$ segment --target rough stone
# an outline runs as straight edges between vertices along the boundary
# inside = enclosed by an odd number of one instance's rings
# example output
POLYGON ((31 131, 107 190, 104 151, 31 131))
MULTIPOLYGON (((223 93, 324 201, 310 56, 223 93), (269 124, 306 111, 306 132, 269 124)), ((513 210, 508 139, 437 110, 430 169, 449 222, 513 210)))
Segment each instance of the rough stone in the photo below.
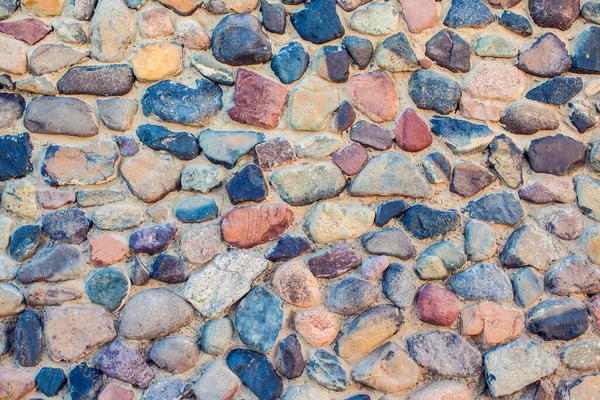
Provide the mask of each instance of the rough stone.
POLYGON ((121 166, 121 173, 128 186, 134 195, 145 202, 150 203, 157 202, 173 191, 179 189, 180 185, 181 170, 180 164, 169 155, 164 155, 151 151, 142 151, 134 156, 126 159, 121 166), (149 180, 147 178, 152 172, 158 170, 165 172, 149 180))
POLYGON ((339 391, 345 390, 350 384, 347 373, 343 367, 338 357, 322 349, 318 349, 313 354, 310 359, 307 370, 308 377, 314 380, 320 385, 330 390, 339 391))
POLYGON ((188 398, 192 395, 192 385, 188 382, 183 380, 179 377, 173 376, 169 376, 156 382, 145 391, 141 399, 144 400, 160 400, 164 399, 177 400, 182 400, 188 398))
POLYGON ((498 21, 500 25, 513 32, 523 37, 528 37, 533 35, 533 29, 529 20, 525 17, 516 13, 511 12, 505 10, 501 15, 498 21))
POLYGON ((583 230, 583 219, 580 212, 575 207, 555 205, 549 205, 544 207, 534 209, 531 213, 535 220, 544 228, 549 232, 564 240, 573 240, 580 236, 580 235, 583 230))
POLYGON ((450 187, 450 191, 464 197, 471 197, 478 193, 496 181, 496 176, 485 167, 470 161, 461 161, 454 166, 450 187))
POLYGON ((375 52, 375 59, 377 63, 381 68, 390 72, 405 72, 418 70, 419 65, 416 55, 404 33, 400 32, 387 38, 382 42, 380 43, 375 52))
POLYGON ((316 205, 306 219, 306 226, 309 234, 314 241, 325 244, 340 240, 358 237, 364 233, 372 226, 375 215, 373 211, 363 206, 345 206, 329 202, 321 202, 316 205))
POLYGON ((487 100, 495 100, 504 101, 516 99, 522 94, 525 88, 525 81, 524 74, 515 67, 509 64, 498 61, 491 61, 483 60, 476 63, 471 71, 467 76, 463 84, 465 91, 477 98, 487 100))
POLYGON ((252 349, 264 352, 269 351, 275 344, 280 331, 283 325, 284 313, 281 299, 274 295, 262 286, 255 286, 240 302, 237 307, 235 317, 235 327, 242 342, 252 349))
POLYGON ((0 370, 0 395, 4 397, 13 398, 16 400, 22 399, 35 389, 36 384, 34 379, 22 372, 3 367, 0 370))
POLYGON ((55 211, 44 216, 42 220, 42 226, 51 239, 71 244, 79 244, 87 239, 87 235, 92 226, 92 221, 88 219, 80 208, 73 207, 68 209, 55 211))
POLYGON ((571 138, 561 134, 551 136, 547 136, 535 139, 531 142, 526 154, 532 169, 536 172, 541 173, 548 173, 560 176, 564 176, 574 169, 585 163, 585 149, 582 144, 571 138))
POLYGON ((398 12, 394 7, 389 4, 383 3, 371 3, 360 7, 353 12, 350 19, 350 26, 352 29, 361 33, 373 35, 384 35, 392 33, 398 21, 398 12))
POLYGON ((270 205, 238 207, 224 214, 221 225, 221 230, 225 241, 239 248, 249 248, 272 240, 277 239, 283 235, 289 226, 293 218, 293 211, 283 204, 268 204, 270 205))
POLYGON ((424 239, 440 235, 453 230, 460 226, 461 221, 460 214, 454 210, 443 211, 434 209, 421 204, 417 204, 410 207, 403 215, 403 222, 407 229, 418 239, 424 239))
MULTIPOLYGON (((481 57, 508 58, 512 58, 518 56, 518 49, 515 43, 501 35, 489 35, 485 36, 482 36, 477 42, 473 50, 475 54, 481 57)), ((500 19, 499 23, 502 23, 502 19, 500 19)), ((505 11, 502 15, 506 15, 505 11)))
POLYGON ((361 120, 352 125, 350 132, 350 138, 354 141, 377 150, 387 150, 392 146, 394 137, 390 131, 375 124, 373 124, 367 121, 361 120))
POLYGON ((315 44, 322 44, 334 40, 343 36, 345 32, 344 28, 336 11, 336 4, 335 0, 318 0, 306 3, 303 9, 291 14, 290 21, 302 39, 306 40, 315 44))
MULTIPOLYGON (((292 379, 296 378, 302 375, 305 367, 305 362, 300 342, 295 334, 291 334, 280 341, 278 349, 279 351, 279 372, 285 377, 292 379)), ((285 398, 286 394, 285 395, 281 398, 285 398)))
POLYGON ((270 3, 265 0, 261 0, 260 5, 260 9, 262 16, 262 23, 265 29, 270 32, 280 34, 284 34, 286 25, 286 14, 285 9, 282 5, 275 3, 270 3))
POLYGON ((282 83, 288 84, 301 79, 308 67, 309 61, 309 55, 301 44, 297 42, 292 42, 280 49, 278 53, 274 55, 270 65, 272 70, 282 83))
POLYGON ((296 306, 306 308, 316 306, 320 298, 318 281, 312 273, 302 262, 296 261, 291 261, 278 267, 273 276, 273 286, 278 295, 286 302, 296 306))
POLYGON ((361 312, 374 305, 378 297, 379 288, 374 284, 355 277, 351 276, 341 280, 332 286, 327 297, 327 306, 329 310, 341 315, 352 315, 361 312))
POLYGON ((192 228, 181 237, 180 244, 180 252, 187 262, 197 265, 204 265, 218 254, 227 251, 227 246, 221 240, 221 228, 217 225, 206 225, 192 228))
POLYGON ((457 34, 449 30, 443 30, 438 33, 426 43, 426 56, 439 65, 453 72, 467 72, 471 69, 470 60, 471 49, 469 44, 457 34))
MULTIPOLYGON (((203 76, 211 81, 215 83, 229 86, 233 86, 235 82, 235 75, 233 70, 229 67, 219 62, 208 53, 200 53, 195 55, 191 62, 192 66, 203 76)), ((202 47, 208 48, 210 44, 210 40, 207 34, 202 39, 202 47)))
POLYGON ((558 129, 560 120, 558 116, 551 107, 531 101, 523 100, 511 104, 501 115, 500 122, 505 129, 512 133, 524 135, 531 135, 543 130, 554 130, 558 129))
POLYGON ((430 183, 435 184, 443 183, 449 181, 451 174, 452 166, 446 157, 440 152, 434 152, 429 154, 423 159, 422 164, 425 174, 427 178, 430 183))
POLYGON ((438 279, 442 279, 457 272, 466 262, 465 254, 461 248, 455 244, 445 239, 426 248, 418 257, 415 265, 415 269, 421 279, 425 280, 438 279))
POLYGON ((516 226, 524 217, 524 212, 521 204, 515 196, 511 193, 506 191, 485 194, 479 198, 468 203, 465 209, 469 214, 471 218, 478 219, 485 221, 512 226, 516 226))
POLYGON ((392 79, 389 74, 381 70, 366 73, 354 75, 348 81, 346 88, 349 97, 354 106, 364 113, 374 122, 383 122, 391 120, 395 117, 398 109, 398 96, 394 87, 392 79))
POLYGON ((350 62, 350 56, 343 46, 323 46, 315 55, 311 67, 314 72, 322 79, 336 83, 342 83, 348 81, 350 62))
POLYGON ((527 307, 533 303, 544 291, 544 280, 538 276, 533 268, 524 268, 515 274, 512 279, 515 296, 515 300, 523 307, 527 307))
POLYGON ((427 0, 423 1, 415 0, 399 0, 402 7, 402 15, 411 33, 417 34, 434 27, 438 22, 438 15, 437 6, 434 0, 427 0))
POLYGON ((265 137, 263 133, 248 131, 216 131, 209 128, 199 133, 198 138, 199 144, 207 158, 213 163, 223 165, 229 169, 233 168, 239 159, 254 148, 258 144, 265 141, 265 137), (228 146, 223 146, 224 142, 228 146))
POLYGON ((470 154, 482 150, 490 144, 494 134, 486 125, 479 124, 475 124, 465 120, 442 116, 435 115, 431 120, 432 128, 432 132, 442 140, 455 154, 459 155, 470 154))
POLYGON ((462 93, 460 87, 455 81, 440 73, 430 70, 420 69, 412 74, 409 80, 408 87, 408 92, 410 97, 418 108, 432 110, 438 113, 446 115, 449 114, 457 108, 462 93))
POLYGON ((135 349, 127 346, 117 339, 106 346, 100 351, 95 365, 105 374, 110 377, 129 383, 136 387, 145 388, 149 386, 155 375, 145 361, 141 353, 135 349))
POLYGON ((499 268, 493 264, 485 263, 478 263, 455 275, 450 280, 450 284, 456 294, 465 299, 470 300, 483 300, 487 299, 499 302, 504 301, 513 301, 513 290, 511 282, 507 275, 499 268))
POLYGON ((531 75, 549 78, 560 75, 569 70, 571 66, 571 58, 565 44, 554 33, 546 33, 535 40, 528 48, 520 50, 519 54, 517 67, 531 75), (540 57, 544 57, 543 62, 540 57))
POLYGON ((523 312, 518 309, 505 307, 492 302, 485 301, 462 310, 461 315, 461 333, 464 335, 477 335, 478 341, 485 345, 495 345, 518 336, 525 327, 525 318, 523 312))
POLYGON ((495 16, 490 11, 488 7, 484 4, 482 0, 453 0, 452 4, 444 21, 444 25, 452 29, 463 28, 482 28, 490 24, 495 21, 495 16))
POLYGON ((99 369, 91 368, 84 362, 74 367, 69 373, 67 391, 69 397, 74 400, 83 400, 95 398, 97 397, 102 388, 103 382, 102 378, 103 374, 99 369))
POLYGON ((497 247, 493 228, 487 223, 477 220, 470 220, 465 226, 465 251, 469 260, 477 262, 486 260, 492 257, 496 252, 497 247))
POLYGON ((341 275, 352 269, 357 268, 361 262, 361 258, 359 253, 348 245, 349 244, 343 244, 337 245, 317 253, 312 257, 308 259, 308 265, 310 270, 316 277, 323 278, 333 278, 341 275))
POLYGON ((135 37, 136 29, 131 13, 122 1, 114 0, 99 0, 90 23, 89 31, 91 56, 95 59, 101 62, 119 62, 125 58, 125 54, 129 46, 135 37))
POLYGON ((7 37, 2 37, 0 40, 0 50, 8 56, 3 58, 0 62, 0 71, 12 74, 21 75, 27 73, 28 69, 26 47, 24 44, 17 40, 7 37))
POLYGON ((563 31, 569 29, 579 15, 580 11, 580 2, 575 0, 569 0, 556 3, 546 0, 533 0, 529 2, 529 12, 536 25, 546 28, 555 28, 563 31))
POLYGON ((593 340, 584 341, 563 347, 559 354, 562 361, 568 368, 576 370, 590 370, 597 369, 600 365, 600 342, 593 340))
POLYGON ((227 399, 231 398, 237 393, 241 386, 241 383, 239 379, 225 364, 222 360, 215 360, 209 364, 209 365, 195 384, 193 388, 196 398, 217 399, 227 399))
POLYGON ((583 88, 583 83, 580 77, 573 77, 559 76, 550 79, 528 91, 526 95, 527 99, 538 101, 544 103, 556 105, 562 105, 566 103, 579 93, 583 88))
POLYGON ((312 310, 306 311, 298 311, 294 317, 294 328, 312 347, 325 347, 330 345, 335 339, 339 332, 339 324, 338 317, 334 314, 326 311, 312 310))

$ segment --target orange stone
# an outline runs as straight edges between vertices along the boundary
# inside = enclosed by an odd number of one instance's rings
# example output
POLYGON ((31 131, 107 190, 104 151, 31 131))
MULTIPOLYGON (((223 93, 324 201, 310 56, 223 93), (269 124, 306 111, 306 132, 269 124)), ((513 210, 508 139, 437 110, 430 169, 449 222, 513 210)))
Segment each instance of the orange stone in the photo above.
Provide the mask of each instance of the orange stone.
POLYGON ((61 15, 65 4, 65 0, 21 0, 21 6, 27 14, 43 17, 57 16, 61 15))
POLYGON ((519 309, 507 307, 491 302, 486 301, 464 309, 461 314, 461 331, 463 335, 479 335, 478 339, 482 344, 489 345, 493 345, 498 344, 508 339, 516 337, 524 329, 525 321, 523 312, 519 309))
POLYGON ((346 87, 349 96, 353 105, 368 116, 373 122, 383 122, 393 120, 398 110, 398 96, 391 76, 386 72, 382 70, 377 70, 367 73, 354 75, 348 81, 346 87))
POLYGON ((294 215, 291 209, 284 204, 270 204, 258 206, 248 206, 238 207, 224 214, 221 225, 221 229, 224 241, 238 248, 249 248, 278 238, 282 236, 291 224, 294 215))
POLYGON ((104 387, 99 395, 98 400, 133 400, 134 396, 134 392, 130 390, 125 389, 112 382, 110 382, 104 387))
POLYGON ((90 255, 89 264, 99 267, 104 267, 116 264, 126 259, 129 255, 129 248, 128 244, 110 235, 102 235, 90 239, 90 255))
POLYGON ((339 322, 336 314, 326 311, 310 310, 297 312, 294 319, 295 330, 313 347, 324 347, 330 345, 336 338, 339 332, 339 322))

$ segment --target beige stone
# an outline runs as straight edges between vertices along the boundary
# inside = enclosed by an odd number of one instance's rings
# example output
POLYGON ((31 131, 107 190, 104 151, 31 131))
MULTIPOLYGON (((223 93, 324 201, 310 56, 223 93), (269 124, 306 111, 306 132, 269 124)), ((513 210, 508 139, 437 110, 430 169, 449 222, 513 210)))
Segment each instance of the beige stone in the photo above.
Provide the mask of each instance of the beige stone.
POLYGON ((483 60, 476 63, 466 77, 463 84, 464 89, 474 97, 486 100, 495 100, 506 101, 516 99, 522 94, 525 89, 525 76, 518 68, 508 63, 497 61, 491 61, 483 60))
POLYGON ((588 97, 593 97, 600 92, 600 79, 596 79, 591 81, 590 81, 586 84, 585 89, 585 95, 588 97))
POLYGON ((37 200, 37 191, 36 187, 33 183, 21 180, 16 181, 10 181, 2 194, 2 207, 6 210, 14 213, 22 218, 30 220, 34 220, 40 216, 40 209, 37 200))
POLYGON ((59 71, 70 66, 72 66, 85 60, 89 54, 89 50, 80 50, 73 47, 60 44, 46 44, 37 47, 29 56, 29 68, 31 73, 35 75, 43 75, 59 71))
POLYGON ((194 13, 200 6, 202 2, 201 0, 159 0, 159 2, 168 8, 176 12, 177 14, 186 16, 194 13))
POLYGON ((213 225, 194 227, 182 236, 180 243, 180 251, 185 259, 189 262, 196 265, 204 265, 213 259, 216 255, 227 251, 227 246, 221 239, 221 230, 219 225, 213 225))
POLYGON ((4 251, 9 244, 10 236, 14 223, 14 222, 11 218, 4 216, 0 216, 0 251, 4 251))
POLYGON ((373 224, 375 213, 367 207, 338 204, 333 202, 321 202, 316 205, 306 219, 306 224, 309 234, 315 242, 326 244, 341 240, 356 238, 367 232, 373 224))
POLYGON ((34 390, 36 384, 33 378, 22 372, 2 367, 0 367, 0 398, 4 399, 17 400, 23 399, 27 394, 34 390))
POLYGON ((167 42, 161 42, 159 43, 152 43, 146 44, 131 53, 130 60, 135 74, 138 80, 143 81, 158 81, 179 74, 182 69, 182 65, 183 51, 181 46, 167 42))
POLYGON ((312 307, 318 304, 320 296, 319 291, 319 283, 310 270, 305 266, 303 262, 294 260, 286 263, 278 267, 273 276, 273 286, 278 295, 285 301, 296 306, 305 308, 312 307))
POLYGON ((42 17, 60 16, 63 10, 65 4, 65 0, 21 0, 20 4, 25 12, 31 15, 42 17))
POLYGON ((17 315, 24 311, 26 307, 25 304, 23 295, 17 287, 9 283, 4 282, 0 282, 0 317, 7 317, 17 315))
POLYGON ((294 130, 301 130, 316 131, 321 129, 324 125, 328 117, 338 108, 340 103, 339 96, 336 86, 316 77, 308 77, 301 81, 294 89, 289 98, 290 124, 294 130))
POLYGON ((471 400, 473 398, 468 387, 465 383, 447 380, 448 381, 440 381, 434 382, 418 390, 410 395, 408 399, 411 400, 471 400))
POLYGON ((214 14, 223 14, 236 13, 240 14, 245 13, 249 13, 258 7, 259 0, 204 0, 205 8, 210 12, 214 14))
POLYGON ((121 166, 121 172, 123 177, 134 195, 148 203, 152 203, 162 199, 170 192, 175 190, 180 187, 181 166, 179 162, 170 156, 161 154, 151 150, 147 150, 139 153, 132 157, 126 159, 121 166))
POLYGON ((24 293, 26 303, 30 306, 58 306, 67 301, 79 299, 84 295, 84 286, 82 282, 76 281, 66 281, 61 283, 51 284, 33 285, 25 288, 24 293))
POLYGON ((296 332, 302 336, 312 347, 322 347, 329 346, 335 339, 339 332, 339 323, 337 315, 331 312, 314 310, 296 312, 294 319, 294 325, 296 332))
POLYGON ((202 51, 207 50, 210 46, 210 38, 207 32, 200 24, 193 20, 187 19, 181 19, 176 21, 175 26, 175 33, 178 42, 186 48, 192 50, 202 51))
POLYGON ((524 328, 525 322, 523 311, 515 308, 510 308, 491 302, 486 301, 462 310, 461 315, 461 333, 464 335, 478 335, 478 340, 485 345, 495 345, 503 342, 508 339, 518 336, 524 328))
POLYGON ((0 36, 0 54, 3 54, 0 58, 0 71, 3 72, 20 75, 27 73, 27 64, 26 45, 20 41, 4 36, 0 36))
POLYGON ((469 119, 475 119, 484 121, 499 122, 503 109, 500 105, 492 102, 480 100, 463 93, 459 105, 459 109, 462 116, 469 119))
POLYGON ((95 59, 102 62, 118 62, 124 59, 127 49, 135 38, 136 30, 136 26, 132 19, 130 11, 122 0, 99 0, 89 27, 89 31, 91 56, 95 59))

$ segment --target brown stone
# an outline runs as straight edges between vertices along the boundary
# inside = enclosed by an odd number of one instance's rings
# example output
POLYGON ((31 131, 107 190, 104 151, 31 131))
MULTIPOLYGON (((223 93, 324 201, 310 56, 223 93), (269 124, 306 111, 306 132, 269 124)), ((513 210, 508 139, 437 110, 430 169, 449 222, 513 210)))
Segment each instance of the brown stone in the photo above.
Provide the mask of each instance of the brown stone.
POLYGON ((496 345, 508 339, 518 336, 524 328, 525 324, 524 314, 521 310, 500 305, 492 302, 486 301, 473 306, 468 307, 461 312, 461 333, 464 335, 478 335, 478 340, 485 345, 496 345))
POLYGON ((529 0, 529 8, 530 14, 536 25, 545 28, 556 28, 564 31, 570 28, 572 24, 576 21, 580 13, 580 0, 562 0, 558 1, 554 0, 529 0))
POLYGON ((377 123, 393 120, 398 110, 398 96, 392 79, 388 73, 382 70, 377 70, 371 72, 355 75, 350 78, 346 85, 346 89, 353 105, 368 116, 372 120, 377 123))
POLYGON ((2 367, 0 367, 0 398, 4 399, 17 400, 22 399, 35 388, 36 384, 33 378, 19 371, 14 370, 2 367))
POLYGON ((434 325, 441 326, 451 326, 457 318, 460 312, 460 302, 454 292, 436 285, 430 284, 426 284, 421 287, 417 295, 417 307, 420 319, 424 322, 434 325))
POLYGON ((377 150, 386 150, 392 147, 394 137, 393 133, 386 129, 380 126, 364 120, 356 122, 351 128, 350 133, 350 139, 354 141, 377 150))
POLYGON ((459 110, 462 116, 469 119, 477 119, 479 120, 496 122, 500 120, 503 108, 503 107, 498 104, 491 102, 473 98, 464 92, 460 99, 459 110))
POLYGON ((337 315, 331 312, 314 310, 302 311, 297 312, 294 318, 294 326, 296 331, 313 347, 325 347, 330 345, 336 338, 339 332, 339 323, 337 315))
POLYGON ((65 4, 65 0, 22 0, 20 3, 24 11, 29 14, 42 17, 46 17, 57 16, 61 15, 65 4))
POLYGON ((240 68, 237 73, 236 81, 232 101, 228 113, 231 119, 235 121, 268 129, 276 128, 288 95, 288 91, 285 86, 273 81, 253 72, 245 70, 240 68))
POLYGON ((227 247, 221 239, 221 231, 220 226, 216 225, 201 226, 193 228, 182 236, 180 243, 180 250, 183 257, 190 263, 198 265, 204 265, 214 258, 216 255, 227 251, 227 247))
POLYGON ((576 206, 549 205, 548 206, 532 209, 531 214, 537 222, 549 232, 564 240, 573 240, 580 236, 583 229, 583 218, 581 213, 576 206))
POLYGON ((554 202, 561 203, 573 203, 576 199, 576 193, 571 179, 564 179, 551 175, 544 175, 542 178, 519 191, 519 197, 523 200, 537 204, 545 204, 554 202))
POLYGON ((308 264, 311 271, 316 277, 323 278, 333 278, 341 275, 352 269, 356 268, 361 265, 361 258, 360 253, 353 249, 348 244, 344 243, 325 250, 308 259, 308 264))
POLYGON ((278 267, 273 276, 273 286, 278 295, 285 301, 295 306, 305 308, 317 305, 320 297, 319 292, 319 283, 310 270, 300 261, 290 261, 278 267))
POLYGON ((585 257, 576 254, 572 254, 552 264, 549 268, 546 277, 546 287, 549 292, 559 296, 568 296, 576 294, 583 294, 588 295, 595 294, 600 292, 600 267, 592 263, 585 257))
POLYGON ((368 160, 368 153, 364 147, 358 143, 354 143, 333 153, 332 158, 333 162, 347 175, 354 175, 359 172, 368 160))
POLYGON ((543 77, 552 77, 560 75, 568 71, 571 65, 571 58, 565 44, 557 36, 552 33, 546 33, 538 38, 529 48, 519 52, 517 67, 522 70, 532 75, 543 77))
POLYGON ((402 8, 402 16, 406 22, 408 28, 411 33, 419 33, 436 26, 438 22, 438 18, 437 5, 435 0, 400 0, 402 8))
POLYGON ((417 152, 425 149, 431 145, 432 141, 432 137, 431 132, 428 126, 413 108, 407 108, 399 118, 394 131, 396 144, 402 149, 411 152, 417 152))
POLYGON ((546 136, 535 139, 531 142, 526 154, 529 163, 533 171, 540 173, 546 173, 561 176, 565 176, 577 168, 582 167, 585 163, 585 158, 586 148, 581 142, 567 136, 561 134, 557 134, 553 136, 546 136))
POLYGON ((46 309, 44 317, 44 333, 46 346, 51 358, 55 361, 64 362, 73 362, 90 353, 117 337, 112 317, 102 306, 89 306, 61 307, 50 307, 46 309))
POLYGON ((133 400, 134 396, 134 391, 126 389, 119 386, 113 382, 110 382, 103 388, 99 395, 97 400, 133 400))
POLYGON ((152 203, 161 200, 169 193, 178 189, 180 185, 181 167, 178 161, 168 155, 164 155, 154 151, 141 151, 132 157, 126 158, 121 167, 121 173, 133 194, 142 200, 148 203, 152 203), (156 171, 162 172, 156 175, 156 171))
POLYGON ((496 181, 496 176, 487 168, 469 161, 462 161, 455 166, 453 170, 450 191, 464 197, 470 197, 478 193, 496 181))
POLYGON ((121 262, 128 258, 129 254, 129 245, 126 243, 110 235, 102 235, 90 239, 90 256, 89 263, 97 267, 104 267, 116 264, 121 262))
POLYGON ((84 287, 82 283, 78 281, 68 281, 55 284, 48 284, 28 286, 24 290, 25 301, 30 306, 58 306, 67 301, 76 300, 82 297, 84 293, 84 287))
POLYGON ((45 37, 52 29, 52 27, 46 24, 41 20, 33 18, 20 19, 22 20, 0 22, 0 32, 7 34, 30 45, 34 45, 45 37))
POLYGON ((140 14, 139 21, 140 29, 143 36, 151 39, 173 35, 174 29, 170 19, 168 10, 165 8, 157 7, 144 11, 140 14))
POLYGON ((0 37, 0 52, 3 56, 0 59, 0 72, 4 72, 19 75, 27 73, 27 61, 26 46, 19 41, 8 37, 0 37))
POLYGON ((289 141, 282 137, 277 137, 277 138, 257 144, 254 149, 254 157, 255 161, 262 170, 269 170, 293 161, 296 159, 294 150, 289 141))
POLYGON ((240 248, 249 248, 278 238, 282 236, 291 224, 294 215, 292 210, 284 204, 269 204, 267 205, 238 207, 224 214, 222 218, 221 227, 222 234, 225 241, 234 246, 240 248))
POLYGON ((76 201, 76 196, 75 191, 69 190, 38 190, 38 199, 41 206, 45 209, 50 209, 52 210, 57 209, 65 205, 73 203, 76 201))

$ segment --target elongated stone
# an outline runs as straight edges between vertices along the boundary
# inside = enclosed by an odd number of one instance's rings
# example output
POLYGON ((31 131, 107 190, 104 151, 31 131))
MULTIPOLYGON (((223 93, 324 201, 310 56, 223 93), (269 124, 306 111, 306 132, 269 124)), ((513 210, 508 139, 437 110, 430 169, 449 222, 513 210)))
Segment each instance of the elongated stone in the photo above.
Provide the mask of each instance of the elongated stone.
POLYGON ((90 106, 78 99, 65 97, 50 97, 42 96, 30 101, 26 109, 23 122, 26 129, 34 133, 57 134, 84 137, 95 136, 98 132, 98 127, 94 119, 94 114, 90 106))
POLYGON ((280 331, 283 325, 284 316, 284 312, 281 299, 274 295, 262 286, 255 286, 240 302, 237 307, 235 317, 235 326, 240 338, 246 345, 252 349, 267 353, 275 344, 280 331))
POLYGON ((119 62, 123 59, 128 48, 135 37, 136 27, 129 10, 125 4, 119 0, 100 0, 97 5, 90 23, 90 48, 92 57, 101 62, 119 62))

